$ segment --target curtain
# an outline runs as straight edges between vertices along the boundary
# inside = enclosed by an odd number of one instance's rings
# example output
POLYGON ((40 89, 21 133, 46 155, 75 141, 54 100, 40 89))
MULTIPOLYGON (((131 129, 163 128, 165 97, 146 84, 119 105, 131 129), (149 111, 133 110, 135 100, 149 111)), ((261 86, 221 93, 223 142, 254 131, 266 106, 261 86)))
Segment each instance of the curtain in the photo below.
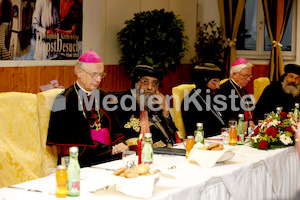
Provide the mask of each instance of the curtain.
POLYGON ((236 48, 235 46, 236 38, 244 10, 245 2, 245 0, 218 0, 218 4, 221 21, 222 28, 228 44, 227 48, 225 49, 224 60, 224 64, 225 62, 227 72, 229 72, 232 64, 236 58, 236 48))
POLYGON ((272 45, 270 61, 270 70, 269 77, 271 81, 278 81, 281 75, 284 74, 284 65, 282 56, 281 45, 280 43, 284 33, 292 6, 293 0, 262 0, 264 12, 265 20, 272 45))

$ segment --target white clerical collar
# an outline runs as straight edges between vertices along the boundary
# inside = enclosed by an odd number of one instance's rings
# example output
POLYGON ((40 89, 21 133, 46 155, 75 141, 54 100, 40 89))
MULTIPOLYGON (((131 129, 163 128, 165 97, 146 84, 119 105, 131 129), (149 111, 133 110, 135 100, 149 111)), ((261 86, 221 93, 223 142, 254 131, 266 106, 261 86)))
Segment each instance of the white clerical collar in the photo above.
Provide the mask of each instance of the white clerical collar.
POLYGON ((231 82, 232 81, 241 89, 243 87, 238 84, 231 78, 231 82))
POLYGON ((89 97, 92 93, 93 92, 87 91, 84 89, 83 90, 83 86, 82 88, 78 82, 77 80, 76 83, 79 87, 79 88, 85 92, 85 94, 86 92, 89 97))

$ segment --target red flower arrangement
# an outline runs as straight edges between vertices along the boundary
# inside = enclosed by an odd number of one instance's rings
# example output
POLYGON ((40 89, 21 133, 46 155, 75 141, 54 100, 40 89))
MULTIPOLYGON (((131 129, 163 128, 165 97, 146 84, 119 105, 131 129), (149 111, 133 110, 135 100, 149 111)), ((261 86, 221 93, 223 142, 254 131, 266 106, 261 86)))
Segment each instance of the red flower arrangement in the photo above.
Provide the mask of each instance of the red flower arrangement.
POLYGON ((267 141, 263 140, 262 140, 258 143, 258 147, 261 149, 266 149, 269 145, 269 143, 267 141))
POLYGON ((269 149, 282 148, 287 146, 291 146, 295 145, 295 135, 297 128, 296 122, 294 121, 292 117, 288 117, 286 113, 284 112, 277 113, 271 112, 269 118, 258 125, 256 127, 253 134, 250 138, 250 146, 256 148, 265 150, 269 149))

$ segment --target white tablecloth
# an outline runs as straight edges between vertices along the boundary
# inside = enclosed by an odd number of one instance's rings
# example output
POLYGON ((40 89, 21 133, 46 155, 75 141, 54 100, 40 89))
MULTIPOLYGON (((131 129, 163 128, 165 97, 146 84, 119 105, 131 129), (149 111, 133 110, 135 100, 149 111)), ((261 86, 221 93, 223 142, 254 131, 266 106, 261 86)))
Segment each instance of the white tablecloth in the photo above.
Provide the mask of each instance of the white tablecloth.
MULTIPOLYGON (((154 163, 152 167, 160 169, 165 176, 161 176, 153 192, 152 199, 170 199, 174 200, 191 199, 238 199, 260 200, 263 199, 291 199, 300 188, 299 169, 299 160, 294 147, 265 151, 254 149, 246 145, 237 147, 242 153, 236 155, 230 160, 222 164, 217 164, 213 167, 208 169, 202 168, 197 163, 190 163, 184 156, 154 155, 154 163), (167 169, 174 165, 177 169, 167 169)), ((81 194, 77 199, 137 199, 118 192, 114 185, 110 186, 107 190, 101 190, 95 193, 87 192, 93 188, 100 187, 108 184, 114 184, 110 178, 112 171, 107 171, 102 169, 90 168, 81 168, 81 194)), ((43 192, 33 192, 10 188, 5 187, 0 189, 0 200, 21 199, 56 199, 55 195, 48 195, 48 186, 46 177, 15 185, 17 187, 41 190, 43 192)), ((114 169, 118 168, 123 165, 122 160, 116 161, 94 166, 114 169)), ((70 196, 65 199, 75 199, 70 196)))

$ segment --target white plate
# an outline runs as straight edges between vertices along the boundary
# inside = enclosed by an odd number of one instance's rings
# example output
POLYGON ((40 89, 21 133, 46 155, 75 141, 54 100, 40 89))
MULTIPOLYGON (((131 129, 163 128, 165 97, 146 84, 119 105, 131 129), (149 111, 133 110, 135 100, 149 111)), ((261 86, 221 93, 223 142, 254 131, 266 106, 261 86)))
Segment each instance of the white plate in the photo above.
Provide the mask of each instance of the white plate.
POLYGON ((218 159, 217 163, 222 163, 231 159, 234 157, 235 153, 231 151, 227 151, 218 159))

